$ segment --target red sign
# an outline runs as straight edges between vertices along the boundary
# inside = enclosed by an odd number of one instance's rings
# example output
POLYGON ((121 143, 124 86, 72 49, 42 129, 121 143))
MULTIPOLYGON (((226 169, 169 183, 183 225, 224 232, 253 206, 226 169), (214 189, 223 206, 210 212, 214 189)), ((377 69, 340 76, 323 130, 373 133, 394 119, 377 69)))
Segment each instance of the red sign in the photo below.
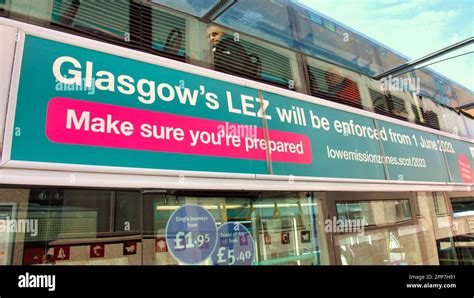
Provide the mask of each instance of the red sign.
POLYGON ((137 252, 137 242, 135 241, 128 241, 123 244, 123 255, 135 255, 137 252))
POLYGON ((44 248, 25 248, 24 250, 23 265, 40 264, 42 264, 43 260, 43 256, 46 252, 44 248))
POLYGON ((155 239, 155 252, 161 253, 162 252, 168 252, 168 249, 166 243, 166 239, 164 237, 160 237, 155 239))
MULTIPOLYGON (((46 135, 49 140, 56 143, 81 145, 99 147, 116 148, 185 154, 212 156, 258 160, 266 160, 268 151, 272 153, 272 161, 305 164, 311 164, 312 160, 311 143, 307 135, 277 130, 269 130, 270 140, 265 139, 263 128, 256 128, 255 134, 252 138, 229 133, 240 124, 192 117, 100 103, 60 97, 55 97, 49 101, 47 109, 46 124, 46 135), (99 119, 104 125, 98 129, 70 128, 67 121, 72 117, 82 119, 84 113, 91 113, 91 119, 99 119), (182 142, 184 135, 191 131, 199 131, 203 134, 210 135, 215 141, 204 143, 191 144, 191 142, 182 142), (170 137, 163 138, 151 137, 145 131, 155 131, 155 127, 173 127, 174 130, 170 137), (142 128, 142 133, 133 133, 133 128, 142 128), (128 119, 126 121, 115 119, 128 119)), ((89 127, 89 121, 85 120, 86 124, 80 127, 89 127)))
POLYGON ((105 244, 93 244, 91 245, 90 246, 90 258, 97 258, 104 257, 105 253, 105 244))
POLYGON ((461 179, 462 179, 464 183, 473 183, 474 181, 473 173, 470 164, 469 159, 464 155, 459 153, 458 158, 458 164, 460 172, 461 179))
POLYGON ((69 260, 70 256, 70 246, 56 246, 58 247, 54 247, 54 260, 56 261, 60 261, 69 260))

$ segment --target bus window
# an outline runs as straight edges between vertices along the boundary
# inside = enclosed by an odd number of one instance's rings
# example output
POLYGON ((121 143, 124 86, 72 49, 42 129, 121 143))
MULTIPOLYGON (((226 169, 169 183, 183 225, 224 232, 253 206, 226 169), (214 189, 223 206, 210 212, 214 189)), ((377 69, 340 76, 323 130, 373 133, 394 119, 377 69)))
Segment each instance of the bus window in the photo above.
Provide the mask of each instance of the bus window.
POLYGON ((442 123, 441 130, 452 134, 463 136, 467 136, 467 133, 464 121, 461 117, 460 113, 457 112, 453 109, 446 106, 440 106, 440 107, 443 112, 442 116, 444 121, 442 123))
POLYGON ((27 218, 38 222, 38 230, 36 234, 25 235, 25 247, 23 253, 23 264, 28 265, 41 263, 41 255, 47 255, 56 265, 89 265, 94 264, 113 265, 136 265, 141 263, 140 245, 141 241, 141 219, 138 204, 130 204, 132 200, 139 199, 139 192, 132 193, 97 190, 41 189, 31 189, 29 199, 27 218), (139 210, 124 210, 127 206, 139 210), (133 216, 139 216, 135 220, 133 216))
POLYGON ((171 58, 176 58, 183 61, 186 54, 186 19, 158 9, 154 6, 152 6, 151 19, 151 49, 161 52, 160 54, 171 58))
POLYGON ((278 53, 258 44, 252 43, 244 40, 242 43, 247 50, 252 61, 251 64, 255 66, 252 72, 255 76, 257 80, 263 81, 290 89, 294 89, 294 87, 289 86, 289 82, 293 79, 290 64, 290 58, 283 54, 278 53))
POLYGON ((313 66, 308 63, 308 69, 310 81, 310 91, 311 95, 353 106, 358 108, 362 108, 361 99, 357 81, 354 75, 343 69, 333 66, 323 67, 325 66, 313 66))
POLYGON ((151 0, 152 2, 172 8, 180 11, 200 18, 210 11, 214 6, 220 2, 220 0, 188 0, 184 1, 168 0, 151 0))
POLYGON ((222 72, 255 80, 260 81, 288 89, 295 89, 295 83, 292 73, 290 53, 275 46, 266 45, 246 37, 242 37, 239 33, 226 32, 220 27, 216 25, 209 25, 207 30, 208 38, 212 51, 214 69, 222 72), (220 34, 218 40, 212 40, 211 34, 220 34))
POLYGON ((374 112, 379 113, 377 114, 391 115, 388 96, 371 88, 369 88, 370 97, 371 97, 373 104, 374 112))
POLYGON ((468 135, 472 138, 474 138, 474 120, 473 116, 470 115, 466 113, 461 113, 461 117, 462 117, 465 123, 465 125, 467 129, 468 135))
POLYGON ((436 93, 434 99, 438 102, 443 104, 447 106, 452 106, 452 105, 455 101, 455 93, 454 93, 452 88, 450 87, 448 83, 436 76, 433 76, 437 92, 436 93))
POLYGON ((408 60, 396 54, 392 51, 385 48, 381 48, 380 51, 380 57, 382 66, 382 70, 379 72, 383 72, 403 64, 407 62, 408 60))
MULTIPOLYGON (((166 195, 154 193, 148 193, 144 195, 143 219, 144 235, 144 264, 171 265, 181 264, 173 258, 166 246, 163 242, 166 236, 166 226, 171 215, 177 208, 189 204, 199 204, 211 213, 218 227, 227 222, 237 222, 245 226, 252 236, 254 243, 253 265, 315 265, 328 264, 328 256, 324 245, 320 241, 326 240, 321 222, 318 218, 318 202, 305 192, 275 193, 242 193, 242 197, 237 194, 204 192, 177 192, 176 195, 166 195)), ((207 265, 213 265, 212 259, 201 260, 200 264, 207 265)))
POLYGON ((439 262, 440 265, 474 265, 474 233, 470 233, 465 235, 460 235, 439 239, 436 240, 438 250, 439 262))
POLYGON ((420 94, 423 96, 430 97, 428 98, 434 99, 436 95, 437 91, 434 80, 431 74, 430 74, 425 71, 420 70, 416 70, 415 72, 416 76, 419 80, 420 84, 420 94))
POLYGON ((404 200, 369 201, 347 202, 336 202, 337 219, 348 220, 360 220, 364 226, 374 226, 398 223, 407 221, 412 219, 411 211, 408 198, 404 200))
POLYGON ((337 64, 343 65, 349 68, 368 75, 382 72, 381 52, 376 45, 359 35, 353 33, 353 31, 340 24, 336 24, 315 12, 306 9, 302 7, 297 3, 293 3, 293 9, 295 10, 296 18, 297 38, 299 49, 308 54, 317 57, 322 57, 337 64))
POLYGON ((318 202, 306 193, 300 192, 298 193, 276 194, 263 194, 259 200, 253 205, 258 231, 259 262, 256 264, 263 265, 317 265, 326 264, 324 253, 321 248, 323 247, 320 242, 325 236, 322 229, 318 222, 322 220, 318 217, 319 207, 318 202))
POLYGON ((399 199, 395 200, 355 201, 336 201, 337 227, 343 227, 334 234, 335 243, 340 264, 345 265, 402 265, 423 264, 433 261, 424 259, 421 252, 424 248, 420 244, 426 236, 423 231, 418 225, 414 225, 412 213, 408 199, 399 199))
POLYGON ((420 105, 420 102, 416 93, 412 92, 404 91, 403 96, 406 100, 407 117, 407 121, 418 124, 422 124, 424 122, 424 118, 422 109, 420 105))
MULTIPOLYGON (((474 197, 454 197, 452 198, 451 199, 451 203, 454 217, 470 216, 474 216, 474 197)), ((473 230, 474 228, 474 221, 473 223, 473 230)))
POLYGON ((444 120, 440 117, 442 117, 442 113, 440 113, 440 110, 437 104, 429 99, 423 98, 421 101, 424 113, 425 123, 425 125, 429 127, 438 130, 442 129, 441 128, 440 122, 444 120))
POLYGON ((426 112, 425 113, 426 125, 431 128, 438 130, 440 130, 439 118, 437 113, 433 111, 428 111, 426 112))
POLYGON ((398 97, 391 94, 390 95, 390 101, 393 107, 392 111, 392 115, 397 118, 404 120, 407 120, 408 118, 408 114, 406 110, 405 103, 405 101, 401 98, 398 97))
POLYGON ((456 97, 456 99, 452 106, 455 107, 461 106, 466 104, 472 102, 474 98, 474 93, 468 89, 458 84, 450 84, 451 88, 456 97))
POLYGON ((114 232, 137 232, 141 233, 141 223, 140 192, 135 192, 118 191, 114 193, 114 202, 115 208, 113 216, 114 222, 114 232))
POLYGON ((293 38, 290 23, 290 19, 288 9, 283 0, 262 1, 244 0, 239 0, 215 20, 215 22, 224 26, 243 32, 247 32, 252 35, 262 37, 272 42, 288 47, 293 48, 293 38))
POLYGON ((101 40, 105 40, 111 42, 116 42, 124 45, 130 42, 130 1, 120 0, 115 2, 111 6, 109 2, 69 0, 55 0, 52 15, 52 23, 64 28, 76 30, 84 34, 90 35, 101 40))

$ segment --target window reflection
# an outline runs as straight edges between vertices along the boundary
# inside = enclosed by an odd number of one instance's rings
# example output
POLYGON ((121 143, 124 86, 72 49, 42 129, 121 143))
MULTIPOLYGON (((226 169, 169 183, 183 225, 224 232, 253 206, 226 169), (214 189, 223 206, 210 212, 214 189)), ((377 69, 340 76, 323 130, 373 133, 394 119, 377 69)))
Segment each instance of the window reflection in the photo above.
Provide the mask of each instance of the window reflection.
POLYGON ((322 97, 333 101, 340 102, 356 107, 362 108, 361 98, 357 84, 352 78, 345 74, 343 70, 335 67, 330 67, 327 69, 322 69, 308 64, 308 69, 310 81, 310 90, 312 95, 322 97))
POLYGON ((369 226, 374 226, 392 224, 406 221, 412 219, 411 211, 408 198, 405 200, 395 200, 375 201, 353 202, 337 202, 336 207, 338 219, 347 220, 359 220, 369 226))
POLYGON ((421 249, 419 245, 419 237, 421 237, 420 231, 414 226, 402 227, 396 229, 381 229, 376 231, 366 232, 362 236, 356 235, 340 235, 336 236, 336 245, 339 249, 340 255, 339 254, 341 265, 410 265, 423 264, 421 249))
POLYGON ((53 9, 52 22, 69 27, 110 40, 119 41, 124 41, 126 34, 130 32, 129 26, 130 22, 130 6, 129 1, 121 0, 115 1, 113 6, 108 2, 69 0, 55 0, 53 9))
POLYGON ((38 235, 25 234, 25 245, 23 251, 23 264, 27 265, 44 263, 46 261, 59 265, 81 265, 104 264, 126 265, 137 264, 141 262, 140 251, 141 239, 140 192, 105 191, 99 190, 42 189, 41 189, 31 189, 27 213, 28 220, 38 221, 38 235))
POLYGON ((454 217, 469 216, 474 216, 474 197, 454 197, 456 198, 451 198, 451 204, 453 209, 453 213, 454 217))
MULTIPOLYGON (((154 248, 149 244, 150 249, 144 256, 148 263, 161 265, 178 264, 168 252, 164 241, 167 222, 170 216, 177 208, 186 204, 197 204, 206 208, 213 216, 218 226, 227 222, 239 222, 247 228, 253 237, 256 253, 253 265, 318 265, 324 262, 321 257, 318 234, 316 229, 318 204, 305 193, 288 193, 286 194, 265 194, 248 197, 226 197, 198 198, 190 196, 148 195, 144 198, 145 206, 152 206, 153 216, 149 215, 144 217, 147 222, 153 217, 153 223, 154 248)), ((208 259, 204 264, 211 264, 208 259)), ((149 223, 144 225, 151 228, 149 223)))
POLYGON ((296 11, 297 40, 301 50, 315 57, 322 57, 339 64, 369 75, 377 73, 382 69, 378 47, 371 42, 359 36, 352 31, 335 23, 334 22, 296 4, 292 6, 296 11))
POLYGON ((241 36, 237 33, 225 32, 219 26, 211 25, 208 29, 209 34, 217 32, 223 35, 212 46, 212 55, 215 70, 271 84, 290 89, 295 89, 295 84, 291 67, 291 57, 288 52, 279 52, 270 47, 261 47, 258 43, 241 36))
POLYGON ((283 0, 256 1, 250 0, 240 0, 232 6, 216 19, 217 23, 246 33, 255 36, 259 36, 276 43, 291 47, 293 46, 293 40, 289 16, 288 9, 283 0))
POLYGON ((152 2, 158 4, 166 6, 186 13, 199 17, 203 16, 211 10, 214 6, 220 2, 220 0, 178 0, 180 1, 172 0, 152 0, 152 2))
POLYGON ((152 9, 151 16, 151 48, 165 53, 182 57, 185 56, 186 50, 186 22, 185 18, 178 16, 156 9, 152 9))

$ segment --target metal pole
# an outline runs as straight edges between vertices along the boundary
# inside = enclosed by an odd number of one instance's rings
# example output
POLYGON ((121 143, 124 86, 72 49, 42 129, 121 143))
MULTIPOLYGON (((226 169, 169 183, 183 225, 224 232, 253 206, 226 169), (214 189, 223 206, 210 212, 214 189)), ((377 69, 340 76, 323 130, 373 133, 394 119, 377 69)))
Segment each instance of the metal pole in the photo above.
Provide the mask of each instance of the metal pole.
POLYGON ((441 56, 458 49, 474 42, 474 36, 464 40, 442 49, 425 56, 405 63, 399 66, 372 77, 375 80, 379 80, 390 75, 394 77, 410 71, 417 68, 416 66, 426 62, 435 58, 441 56))

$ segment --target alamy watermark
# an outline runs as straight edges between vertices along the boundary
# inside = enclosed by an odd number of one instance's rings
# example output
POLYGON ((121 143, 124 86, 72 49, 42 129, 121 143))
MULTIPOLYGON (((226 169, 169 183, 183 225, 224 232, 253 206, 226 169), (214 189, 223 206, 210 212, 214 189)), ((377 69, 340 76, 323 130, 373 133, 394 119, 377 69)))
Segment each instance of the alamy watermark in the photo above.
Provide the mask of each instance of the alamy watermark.
POLYGON ((55 275, 50 275, 44 274, 46 275, 31 274, 28 272, 25 273, 18 276, 18 287, 21 288, 45 288, 49 290, 47 291, 55 291, 56 287, 56 280, 55 275))
POLYGON ((357 233, 358 236, 364 236, 364 229, 367 224, 366 218, 358 219, 338 219, 336 216, 331 219, 326 219, 324 223, 325 225, 325 233, 357 233))
POLYGON ((235 136, 241 138, 257 138, 257 126, 255 125, 248 125, 232 124, 228 122, 225 122, 225 124, 221 124, 217 126, 218 133, 222 135, 220 136, 235 136))
POLYGON ((89 81, 86 77, 82 79, 74 79, 74 83, 68 82, 62 82, 58 80, 56 80, 55 90, 58 91, 64 91, 71 92, 69 91, 82 92, 87 92, 88 95, 94 95, 96 90, 95 78, 91 80, 93 81, 89 81))
POLYGON ((385 91, 404 91, 415 92, 416 94, 420 94, 420 78, 398 77, 392 77, 390 74, 388 77, 380 80, 380 90, 385 91))
POLYGON ((30 234, 31 237, 36 237, 38 234, 38 219, 12 219, 9 217, 4 218, 0 220, 0 233, 21 233, 30 234))

